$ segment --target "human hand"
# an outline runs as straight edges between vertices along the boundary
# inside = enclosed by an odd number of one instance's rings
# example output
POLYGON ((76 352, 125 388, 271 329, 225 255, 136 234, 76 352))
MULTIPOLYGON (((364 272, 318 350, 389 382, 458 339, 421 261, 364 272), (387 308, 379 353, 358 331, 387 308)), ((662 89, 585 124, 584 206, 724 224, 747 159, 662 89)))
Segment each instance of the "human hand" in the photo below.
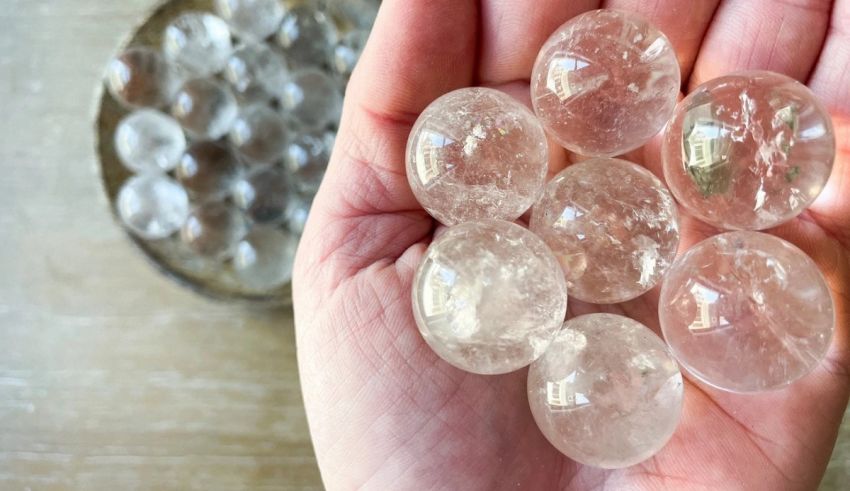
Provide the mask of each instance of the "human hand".
MULTIPOLYGON (((384 0, 375 29, 350 84, 336 149, 307 226, 297 258, 294 285, 298 350, 303 390, 315 448, 326 486, 330 489, 659 489, 813 489, 822 478, 850 392, 850 95, 850 0, 724 0, 646 0, 535 0, 384 0), (539 47, 558 26, 581 12, 600 7, 637 11, 662 29, 676 48, 687 88, 740 69, 770 69, 807 82, 833 113, 839 149, 833 176, 817 202, 799 218, 770 232, 794 243, 815 259, 828 280, 836 303, 837 333, 827 359, 812 373, 783 390, 751 395, 728 394, 694 381, 686 381, 684 410, 680 426, 667 446, 652 459, 630 468, 610 471, 582 466, 559 453, 537 429, 527 404, 526 370, 503 376, 481 376, 459 371, 437 357, 422 339, 414 323, 410 296, 412 279, 437 224, 415 201, 405 174, 404 155, 408 133, 418 114, 434 99, 456 88, 481 85, 496 87, 528 102, 528 78, 539 47)), ((623 313, 657 329, 657 289, 638 299, 601 310, 623 313)), ((661 176, 658 139, 628 156, 661 176)), ((683 246, 689 246, 715 232, 682 213, 683 246)), ((571 155, 553 147, 552 172, 570 163, 571 155)), ((601 309, 571 301, 570 315, 601 309)))

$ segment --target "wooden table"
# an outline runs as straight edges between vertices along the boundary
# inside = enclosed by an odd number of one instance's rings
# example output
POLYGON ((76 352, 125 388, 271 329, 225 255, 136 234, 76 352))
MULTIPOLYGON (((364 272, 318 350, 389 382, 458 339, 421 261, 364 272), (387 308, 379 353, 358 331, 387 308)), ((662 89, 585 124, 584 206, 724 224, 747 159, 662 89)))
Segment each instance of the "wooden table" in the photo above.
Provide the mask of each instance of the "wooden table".
MULTIPOLYGON (((160 277, 130 245, 112 219, 97 177, 93 130, 95 88, 114 47, 156 2, 152 0, 0 0, 0 249, 0 490, 158 490, 321 489, 298 387, 291 313, 258 311, 206 301, 160 277)), ((843 490, 850 480, 850 427, 846 427, 822 488, 843 490)))

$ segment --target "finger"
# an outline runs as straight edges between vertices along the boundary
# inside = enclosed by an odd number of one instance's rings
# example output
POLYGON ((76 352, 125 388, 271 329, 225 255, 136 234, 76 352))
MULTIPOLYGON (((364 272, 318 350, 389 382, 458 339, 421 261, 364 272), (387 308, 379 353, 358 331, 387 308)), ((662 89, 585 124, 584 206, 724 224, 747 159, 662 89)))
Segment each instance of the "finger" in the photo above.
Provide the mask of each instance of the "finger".
POLYGON ((850 0, 838 0, 834 8, 831 25, 819 62, 815 69, 809 82, 811 88, 825 104, 833 116, 837 147, 836 159, 831 178, 823 192, 812 206, 811 211, 820 224, 841 240, 846 247, 850 248, 850 69, 850 30, 846 27, 850 21, 850 0))
POLYGON ((478 78, 482 84, 497 84, 529 79, 535 59, 543 44, 556 29, 568 20, 583 12, 598 8, 601 0, 577 0, 567 2, 563 0, 537 0, 533 2, 522 2, 514 0, 483 0, 481 15, 481 49, 478 73, 478 78))
POLYGON ((683 84, 687 81, 703 40, 705 34, 720 0, 657 0, 606 0, 605 7, 638 13, 657 27, 668 37, 675 49, 682 72, 683 84))
POLYGON ((805 82, 812 69, 821 49, 828 25, 832 0, 728 0, 721 4, 707 33, 697 58, 689 84, 691 88, 719 76, 746 69, 762 69, 776 71, 805 82))

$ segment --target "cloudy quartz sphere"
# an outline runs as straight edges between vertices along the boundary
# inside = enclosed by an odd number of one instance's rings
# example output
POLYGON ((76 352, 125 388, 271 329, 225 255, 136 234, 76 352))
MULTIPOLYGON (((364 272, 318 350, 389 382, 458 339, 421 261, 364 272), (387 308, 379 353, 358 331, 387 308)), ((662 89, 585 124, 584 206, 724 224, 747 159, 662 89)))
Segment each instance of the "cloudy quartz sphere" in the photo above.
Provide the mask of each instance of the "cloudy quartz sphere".
POLYGON ((238 244, 232 262, 233 271, 238 280, 246 289, 263 292, 280 286, 291 280, 294 258, 298 243, 297 236, 275 228, 265 227, 258 227, 253 230, 238 244))
POLYGON ((175 172, 177 179, 190 194, 194 198, 201 200, 226 198, 231 193, 233 185, 241 175, 242 167, 236 154, 231 150, 230 146, 212 141, 201 141, 192 145, 181 158, 175 172))
POLYGON ((343 101, 339 82, 321 70, 307 68, 294 73, 291 80, 284 88, 281 98, 281 103, 285 112, 289 114, 294 121, 306 129, 322 129, 339 120, 343 101))
POLYGON ((330 54, 337 41, 337 33, 336 28, 330 18, 323 12, 312 5, 299 5, 289 10, 284 17, 277 34, 277 40, 288 60, 295 65, 308 65, 319 66, 325 64, 329 59, 330 54))
POLYGON ((270 164, 281 158, 287 143, 288 131, 286 122, 279 112, 265 105, 252 105, 243 109, 235 121, 229 134, 229 140, 238 153, 244 157, 247 162, 257 164, 270 164))
POLYGON ((332 134, 321 132, 303 132, 295 136, 287 146, 282 159, 287 169, 293 177, 293 184, 300 193, 316 193, 321 183, 327 168, 333 146, 333 139, 332 134))
POLYGON ((192 211, 181 229, 181 239, 192 251, 202 256, 217 259, 223 259, 232 255, 237 244, 248 233, 248 224, 243 214, 231 205, 224 202, 208 202, 197 207, 192 211))
POLYGON ((160 107, 168 104, 176 91, 178 78, 175 72, 158 51, 145 47, 132 47, 120 54, 109 63, 105 77, 108 90, 116 99, 126 106, 135 107, 160 107))
POLYGON ((148 240, 164 239, 172 235, 180 229, 189 214, 189 200, 186 191, 174 180, 164 175, 149 174, 132 177, 123 184, 116 199, 116 204, 118 215, 124 225, 137 237, 148 240))
POLYGON ((478 222, 467 222, 450 228, 430 245, 414 278, 413 295, 413 309, 417 325, 425 340, 441 358, 461 369, 478 374, 498 374, 511 372, 527 365, 542 355, 562 323, 566 311, 567 295, 565 283, 556 261, 542 240, 521 226, 500 220, 485 220, 478 222))
POLYGON ((168 60, 178 65, 195 76, 206 76, 218 73, 222 69, 233 50, 230 31, 226 23, 220 18, 212 14, 200 12, 188 12, 178 17, 166 27, 163 38, 163 52, 168 60))
POLYGON ((542 196, 533 209, 530 228, 549 245, 564 270, 571 296, 582 301, 603 304, 618 303, 636 298, 656 285, 674 260, 679 242, 678 216, 674 199, 662 182, 646 169, 625 160, 599 158, 572 165, 557 175, 546 187, 542 196))
POLYGON ((229 88, 219 81, 212 79, 196 79, 185 82, 176 96, 172 109, 172 114, 192 137, 198 139, 217 139, 225 135, 230 129, 238 114, 237 101, 229 88))
POLYGON ((829 289, 815 263, 799 249, 776 237, 756 232, 729 232, 701 242, 676 261, 665 280, 660 299, 660 320, 664 336, 677 358, 694 376, 715 387, 736 392, 752 392, 780 388, 800 378, 816 367, 826 355, 834 330, 834 309, 829 289))
POLYGON ((663 146, 664 173, 668 184, 679 202, 696 217, 719 228, 738 230, 760 230, 776 226, 797 216, 811 204, 823 189, 830 175, 835 155, 835 139, 829 114, 813 93, 802 84, 786 76, 769 72, 743 72, 712 80, 699 87, 680 103, 667 130, 663 146))
POLYGON ((142 109, 131 113, 121 120, 115 132, 114 141, 116 151, 120 160, 128 170, 139 173, 145 173, 168 172, 176 166, 187 145, 184 134, 179 124, 172 118, 158 111, 150 109, 142 109))
POLYGON ((680 87, 680 70, 673 47, 665 36, 648 22, 632 14, 613 10, 596 10, 575 17, 559 28, 542 47, 534 67, 531 81, 532 99, 535 110, 549 133, 563 146, 576 153, 589 156, 609 157, 625 153, 642 145, 663 128, 675 107, 680 87))
POLYGON ((681 416, 683 400, 683 379, 676 363, 662 340, 645 326, 629 318, 610 314, 592 314, 575 318, 565 323, 544 355, 531 365, 528 376, 528 398, 533 416, 542 433, 559 451, 579 463, 609 469, 628 467, 646 460, 662 449, 674 432, 681 416))
POLYGON ((268 102, 279 95, 282 91, 289 78, 289 73, 281 56, 263 44, 252 44, 243 46, 236 50, 228 60, 223 72, 223 76, 229 83, 234 92, 241 101, 268 102))
POLYGON ((406 160, 408 180, 417 199, 428 212, 445 225, 452 225, 466 221, 488 218, 511 220, 518 218, 534 203, 544 184, 548 166, 548 147, 545 132, 530 110, 506 94, 488 88, 465 88, 446 94, 430 104, 416 121, 408 140, 406 160))
POLYGON ((234 186, 233 199, 239 208, 243 210, 253 222, 265 224, 279 223, 285 219, 289 198, 290 188, 288 176, 283 169, 276 167, 266 167, 257 169, 236 182, 234 186))
POLYGON ((276 32, 284 16, 284 10, 281 0, 215 0, 215 12, 227 22, 235 35, 247 42, 255 43, 264 40, 276 32))

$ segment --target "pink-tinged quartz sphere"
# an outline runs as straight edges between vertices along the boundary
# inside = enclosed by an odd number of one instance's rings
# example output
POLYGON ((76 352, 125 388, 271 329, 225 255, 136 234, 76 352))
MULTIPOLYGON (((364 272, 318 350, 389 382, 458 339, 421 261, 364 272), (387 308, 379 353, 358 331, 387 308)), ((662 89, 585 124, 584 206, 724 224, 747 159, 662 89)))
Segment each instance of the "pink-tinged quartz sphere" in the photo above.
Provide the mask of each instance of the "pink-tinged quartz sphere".
POLYGON ((662 129, 674 110, 681 85, 680 70, 674 49, 668 40, 660 31, 640 17, 614 10, 596 10, 577 16, 559 28, 542 47, 535 64, 531 80, 532 99, 535 111, 551 136, 567 149, 582 155, 604 157, 620 155, 643 145, 662 129))
POLYGON ((831 172, 835 155, 835 138, 829 114, 808 88, 791 78, 771 72, 742 72, 710 81, 698 88, 680 103, 667 130, 663 147, 664 174, 667 182, 678 201, 696 217, 719 228, 735 230, 760 230, 776 226, 797 216, 811 204, 824 188, 831 172))
POLYGON ((677 364, 661 339, 648 328, 630 318, 609 314, 592 314, 574 318, 565 324, 544 355, 531 365, 528 376, 528 397, 533 416, 542 433, 557 449, 572 459, 583 464, 609 469, 626 467, 642 462, 660 451, 672 436, 680 419, 683 401, 683 380, 677 364))
POLYGON ((834 309, 829 289, 815 263, 796 247, 776 237, 756 232, 729 232, 701 242, 680 258, 671 269, 663 285, 660 303, 660 320, 664 336, 678 360, 696 377, 717 388, 735 392, 753 392, 780 388, 804 376, 817 366, 826 355, 834 330, 834 309))
POLYGON ((512 372, 527 365, 541 356, 562 324, 566 312, 567 292, 563 277, 555 259, 542 240, 521 226, 500 220, 485 220, 478 222, 467 222, 450 228, 431 244, 415 277, 413 288, 413 308, 416 322, 425 340, 438 355, 452 365, 470 372, 482 374, 498 374, 512 372))
POLYGON ((534 205, 530 225, 531 230, 543 239, 552 250, 563 268, 571 296, 582 301, 601 304, 619 303, 638 297, 655 286, 675 259, 679 238, 678 216, 674 199, 662 182, 646 169, 627 161, 607 158, 599 158, 572 165, 561 172, 547 185, 539 201, 534 205))
POLYGON ((407 147, 407 174, 412 190, 424 209, 445 225, 454 225, 462 222, 487 218, 515 220, 531 207, 545 183, 549 155, 545 131, 532 112, 520 103, 502 92, 485 88, 465 88, 443 95, 424 110, 413 127, 407 147))

